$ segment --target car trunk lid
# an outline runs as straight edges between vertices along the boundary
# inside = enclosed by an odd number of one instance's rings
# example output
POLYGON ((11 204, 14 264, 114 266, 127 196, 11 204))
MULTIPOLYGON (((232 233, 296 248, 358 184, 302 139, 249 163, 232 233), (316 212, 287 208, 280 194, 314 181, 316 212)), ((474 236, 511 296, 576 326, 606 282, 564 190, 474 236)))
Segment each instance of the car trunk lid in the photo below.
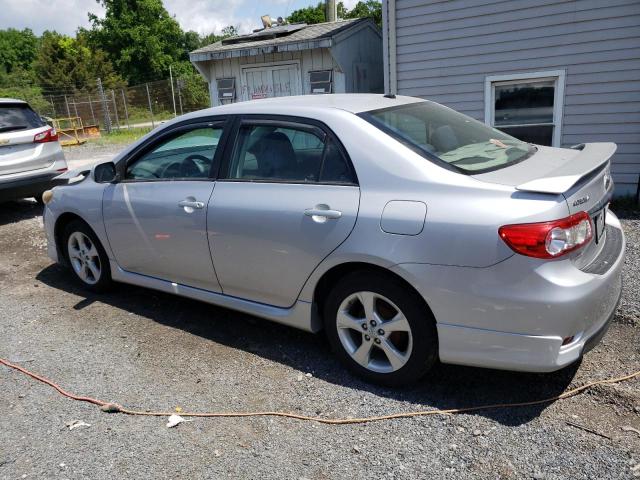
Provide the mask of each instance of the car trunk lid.
POLYGON ((0 105, 0 176, 45 168, 51 165, 52 161, 50 157, 41 155, 45 144, 34 143, 34 136, 50 128, 42 120, 35 111, 31 109, 27 103, 19 101, 3 101, 0 105))
POLYGON ((568 149, 545 147, 540 146, 535 154, 523 161, 498 170, 473 176, 481 181, 511 186, 520 191, 564 196, 567 200, 570 213, 584 210, 588 211, 601 203, 604 198, 610 195, 612 187, 609 165, 610 159, 616 149, 615 143, 592 143, 581 145, 568 149))
POLYGON ((34 135, 45 131, 51 127, 45 126, 39 128, 2 133, 0 131, 0 176, 45 168, 52 164, 51 156, 42 156, 41 154, 46 144, 42 143, 34 143, 34 135))
POLYGON ((570 149, 563 149, 547 147, 538 147, 538 152, 522 162, 491 172, 474 176, 480 180, 514 187, 517 191, 553 195, 562 195, 566 201, 569 214, 585 211, 591 216, 594 229, 594 241, 574 256, 575 262, 580 266, 589 262, 600 251, 605 240, 605 222, 606 208, 613 192, 613 185, 610 172, 610 159, 616 150, 615 143, 591 143, 576 146, 570 149))

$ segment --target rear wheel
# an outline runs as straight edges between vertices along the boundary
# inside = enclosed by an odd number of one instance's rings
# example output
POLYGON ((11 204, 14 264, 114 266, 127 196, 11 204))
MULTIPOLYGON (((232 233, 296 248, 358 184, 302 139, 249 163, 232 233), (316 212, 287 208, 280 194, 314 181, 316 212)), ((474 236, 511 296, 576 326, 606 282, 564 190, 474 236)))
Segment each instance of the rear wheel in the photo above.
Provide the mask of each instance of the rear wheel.
POLYGON ((64 246, 67 259, 76 278, 81 282, 84 287, 97 292, 106 291, 112 283, 108 257, 96 235, 87 224, 76 219, 67 225, 64 232, 64 246))
POLYGON ((393 277, 375 272, 356 272, 345 277, 337 283, 326 299, 324 311, 325 329, 329 340, 337 356, 351 371, 372 382, 394 386, 414 382, 425 374, 437 360, 437 334, 433 317, 419 296, 393 277))

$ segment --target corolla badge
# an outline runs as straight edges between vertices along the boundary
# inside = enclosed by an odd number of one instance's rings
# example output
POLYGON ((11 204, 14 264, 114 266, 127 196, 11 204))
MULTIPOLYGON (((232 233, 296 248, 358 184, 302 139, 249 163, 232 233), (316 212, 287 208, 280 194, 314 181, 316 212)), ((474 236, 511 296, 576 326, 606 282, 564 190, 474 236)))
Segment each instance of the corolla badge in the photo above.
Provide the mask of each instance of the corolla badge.
POLYGON ((586 196, 584 196, 575 200, 572 205, 575 207, 583 204, 588 202, 590 198, 587 194, 586 196))

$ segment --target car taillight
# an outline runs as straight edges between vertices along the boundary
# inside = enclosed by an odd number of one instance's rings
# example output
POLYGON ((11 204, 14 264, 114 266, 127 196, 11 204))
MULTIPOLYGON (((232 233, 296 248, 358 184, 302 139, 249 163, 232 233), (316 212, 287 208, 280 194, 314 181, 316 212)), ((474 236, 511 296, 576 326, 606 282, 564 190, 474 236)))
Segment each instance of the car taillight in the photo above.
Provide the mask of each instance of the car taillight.
POLYGON ((532 257, 546 259, 556 258, 586 245, 592 239, 593 231, 591 220, 588 214, 583 211, 562 219, 547 222, 507 225, 499 228, 499 235, 507 245, 517 253, 532 257))
POLYGON ((33 143, 42 143, 53 142, 58 141, 58 134, 54 127, 47 130, 39 133, 34 136, 33 143))

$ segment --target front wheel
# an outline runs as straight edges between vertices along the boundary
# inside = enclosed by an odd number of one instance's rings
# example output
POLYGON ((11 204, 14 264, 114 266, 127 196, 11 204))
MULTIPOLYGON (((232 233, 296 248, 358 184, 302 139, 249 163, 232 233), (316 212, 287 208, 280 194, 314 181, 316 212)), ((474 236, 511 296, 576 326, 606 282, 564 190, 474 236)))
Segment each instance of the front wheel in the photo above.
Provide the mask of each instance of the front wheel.
POLYGON ((108 257, 96 235, 86 223, 77 220, 70 223, 66 226, 64 236, 64 248, 66 248, 66 257, 76 278, 80 281, 85 288, 97 292, 101 292, 107 290, 111 285, 112 281, 108 257))
POLYGON ((371 272, 356 272, 345 277, 339 281, 327 297, 324 310, 325 329, 330 343, 337 356, 350 370, 369 381, 385 385, 396 386, 416 381, 430 369, 437 359, 438 345, 434 318, 420 297, 392 276, 371 272))

